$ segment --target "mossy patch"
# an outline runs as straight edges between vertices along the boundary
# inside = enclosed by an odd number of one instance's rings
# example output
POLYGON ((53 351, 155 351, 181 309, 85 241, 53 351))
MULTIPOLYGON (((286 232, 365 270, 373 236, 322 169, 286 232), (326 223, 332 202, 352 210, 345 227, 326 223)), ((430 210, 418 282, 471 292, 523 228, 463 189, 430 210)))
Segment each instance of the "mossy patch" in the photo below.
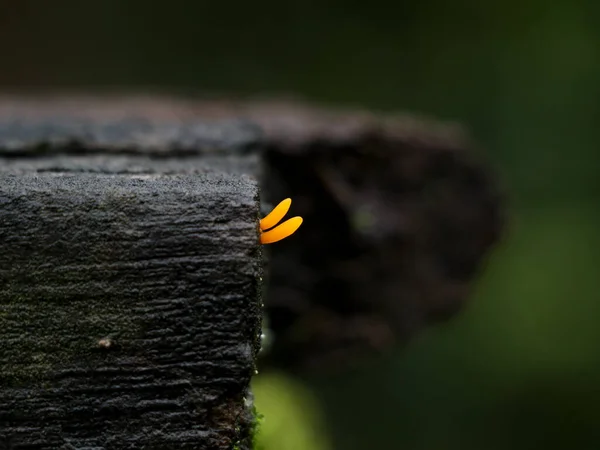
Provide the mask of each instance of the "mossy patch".
MULTIPOLYGON (((251 417, 250 422, 248 429, 248 436, 244 440, 250 443, 250 448, 253 450, 264 450, 263 446, 260 443, 258 437, 261 425, 264 418, 262 414, 259 413, 255 405, 253 403, 250 409, 250 413, 251 417)), ((233 450, 242 450, 242 440, 238 440, 231 449, 233 450)), ((237 432, 241 433, 242 429, 238 429, 237 432)))

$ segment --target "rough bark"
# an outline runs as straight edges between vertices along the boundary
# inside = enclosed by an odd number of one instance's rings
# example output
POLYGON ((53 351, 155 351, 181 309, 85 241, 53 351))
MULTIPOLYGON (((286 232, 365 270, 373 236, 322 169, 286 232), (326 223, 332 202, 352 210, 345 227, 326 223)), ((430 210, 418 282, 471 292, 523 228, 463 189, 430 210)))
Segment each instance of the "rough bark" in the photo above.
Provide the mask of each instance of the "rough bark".
POLYGON ((240 172, 257 171, 254 134, 239 126, 195 127, 196 136, 183 146, 181 127, 176 133, 125 126, 120 138, 91 122, 75 131, 56 128, 69 120, 29 121, 22 132, 20 122, 4 120, 0 127, 0 245, 0 448, 215 449, 250 448, 253 419, 249 386, 260 344, 262 258, 257 227, 259 202, 257 180, 240 172), (170 148, 182 157, 176 162, 157 162, 158 154, 170 148), (45 127, 46 132, 33 137, 29 131, 45 127))

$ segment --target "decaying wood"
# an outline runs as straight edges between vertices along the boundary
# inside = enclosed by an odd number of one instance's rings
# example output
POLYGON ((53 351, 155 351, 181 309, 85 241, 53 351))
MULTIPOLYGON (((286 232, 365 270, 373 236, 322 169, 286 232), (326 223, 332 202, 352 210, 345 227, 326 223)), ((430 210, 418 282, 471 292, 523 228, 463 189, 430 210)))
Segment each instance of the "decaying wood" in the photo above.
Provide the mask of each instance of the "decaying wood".
POLYGON ((255 135, 242 125, 195 125, 188 128, 133 126, 124 122, 82 121, 74 128, 68 117, 39 120, 12 116, 0 119, 0 382, 0 448, 213 449, 250 448, 253 419, 249 386, 260 344, 262 259, 257 227, 259 212, 255 135), (178 154, 177 161, 165 161, 161 153, 169 149, 178 154))
MULTIPOLYGON (((120 120, 134 117, 158 124, 193 123, 197 120, 245 119, 264 129, 264 169, 258 169, 263 207, 290 196, 293 200, 292 212, 306 219, 296 236, 267 249, 270 261, 264 301, 274 339, 268 362, 294 370, 346 367, 368 355, 402 344, 425 325, 453 316, 464 304, 493 244, 499 239, 503 226, 503 205, 494 176, 466 132, 458 126, 424 118, 312 107, 296 101, 183 100, 137 96, 100 98, 81 96, 43 99, 3 98, 0 102, 0 118, 16 114, 34 120, 57 116, 57 111, 86 120, 120 120)), ((180 156, 170 147, 175 159, 165 158, 160 162, 181 168, 180 156)), ((56 164, 55 157, 43 164, 56 164)), ((113 157, 108 164, 119 164, 113 157)))

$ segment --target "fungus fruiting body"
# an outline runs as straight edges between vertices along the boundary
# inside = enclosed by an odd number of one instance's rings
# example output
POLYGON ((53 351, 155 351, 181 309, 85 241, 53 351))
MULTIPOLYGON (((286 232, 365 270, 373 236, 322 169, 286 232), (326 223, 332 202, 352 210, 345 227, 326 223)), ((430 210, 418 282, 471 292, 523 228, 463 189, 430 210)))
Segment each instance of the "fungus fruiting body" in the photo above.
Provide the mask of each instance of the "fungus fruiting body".
POLYGON ((287 213, 291 205, 291 199, 287 198, 278 204, 267 216, 260 220, 260 228, 261 232, 260 241, 263 244, 270 244, 281 240, 291 235, 299 228, 303 221, 302 217, 297 216, 287 220, 282 223, 277 225, 287 213))

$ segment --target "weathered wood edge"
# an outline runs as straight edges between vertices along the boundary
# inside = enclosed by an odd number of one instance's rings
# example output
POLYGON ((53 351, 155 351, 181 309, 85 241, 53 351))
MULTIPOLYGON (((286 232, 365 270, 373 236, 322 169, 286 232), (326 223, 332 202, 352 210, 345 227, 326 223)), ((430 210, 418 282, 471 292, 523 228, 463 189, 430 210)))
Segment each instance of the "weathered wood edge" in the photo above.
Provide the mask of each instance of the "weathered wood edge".
MULTIPOLYGON (((129 179, 139 183, 145 180, 173 178, 161 175, 163 167, 156 159, 139 153, 152 153, 156 155, 154 148, 141 146, 144 152, 134 151, 132 156, 131 148, 121 152, 118 146, 113 147, 114 153, 120 153, 113 157, 118 160, 116 166, 111 158, 101 155, 89 155, 85 153, 85 141, 77 143, 84 152, 78 156, 66 156, 59 162, 53 156, 72 152, 74 147, 62 147, 67 140, 57 138, 52 147, 52 152, 44 152, 46 156, 32 159, 15 157, 19 152, 33 148, 49 148, 44 145, 37 145, 35 141, 29 141, 21 147, 12 146, 10 157, 5 159, 0 171, 5 176, 13 176, 17 174, 20 179, 36 171, 35 179, 50 177, 55 178, 65 176, 81 179, 89 176, 110 176, 114 179, 129 179), (44 162, 51 165, 43 167, 44 162), (108 166, 101 166, 110 162, 108 166), (89 172, 97 172, 93 175, 89 172)), ((201 153, 193 146, 189 147, 190 153, 187 161, 178 163, 167 171, 172 174, 191 173, 198 177, 213 177, 226 176, 218 173, 231 169, 237 180, 256 185, 258 167, 255 162, 242 169, 239 165, 232 164, 231 160, 239 157, 240 147, 245 157, 257 155, 243 149, 256 148, 256 141, 249 146, 232 145, 227 143, 215 146, 222 151, 217 154, 210 154, 210 146, 200 147, 201 153), (229 154, 221 150, 230 150, 229 154), (191 156, 199 152, 200 156, 191 156), (253 175, 244 175, 250 171, 253 175)), ((239 448, 249 448, 251 439, 250 435, 254 419, 251 404, 251 394, 247 391, 244 398, 238 400, 244 402, 245 407, 244 412, 236 417, 235 436, 239 448)), ((256 233, 257 213, 259 205, 258 198, 258 191, 256 191, 253 218, 248 222, 254 233, 253 247, 260 251, 256 233)), ((254 354, 258 351, 260 332, 254 333, 254 354)), ((259 255, 256 260, 262 270, 262 259, 259 255)), ((260 313, 254 316, 260 325, 260 313)), ((259 298, 256 306, 260 308, 259 298)), ((1 196, 4 203, 6 196, 1 196)), ((4 239, 4 231, 0 236, 4 239)), ((247 316, 247 312, 239 316, 247 316)), ((206 144, 207 140, 199 141, 206 144)))

